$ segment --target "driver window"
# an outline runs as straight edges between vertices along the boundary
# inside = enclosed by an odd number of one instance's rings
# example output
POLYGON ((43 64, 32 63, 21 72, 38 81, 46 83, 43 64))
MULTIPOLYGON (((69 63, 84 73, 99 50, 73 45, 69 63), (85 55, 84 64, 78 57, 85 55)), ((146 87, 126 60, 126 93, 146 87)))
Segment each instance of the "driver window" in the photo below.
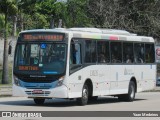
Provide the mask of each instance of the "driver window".
POLYGON ((33 65, 38 64, 39 52, 39 48, 38 44, 35 44, 31 45, 31 51, 30 60, 31 64, 35 64, 33 65))
POLYGON ((73 40, 71 44, 70 55, 70 64, 77 65, 81 64, 81 47, 80 43, 74 43, 73 40))

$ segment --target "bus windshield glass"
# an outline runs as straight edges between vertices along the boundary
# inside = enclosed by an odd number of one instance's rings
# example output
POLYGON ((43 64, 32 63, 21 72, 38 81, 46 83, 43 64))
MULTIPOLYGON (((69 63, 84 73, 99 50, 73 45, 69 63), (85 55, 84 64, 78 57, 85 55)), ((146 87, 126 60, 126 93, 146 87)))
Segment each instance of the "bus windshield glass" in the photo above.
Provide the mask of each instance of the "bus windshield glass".
POLYGON ((53 43, 42 42, 44 43, 18 43, 17 45, 15 58, 14 67, 15 72, 29 74, 48 74, 52 75, 57 74, 62 74, 65 72, 66 54, 66 44, 64 43, 57 43, 51 42, 53 43))

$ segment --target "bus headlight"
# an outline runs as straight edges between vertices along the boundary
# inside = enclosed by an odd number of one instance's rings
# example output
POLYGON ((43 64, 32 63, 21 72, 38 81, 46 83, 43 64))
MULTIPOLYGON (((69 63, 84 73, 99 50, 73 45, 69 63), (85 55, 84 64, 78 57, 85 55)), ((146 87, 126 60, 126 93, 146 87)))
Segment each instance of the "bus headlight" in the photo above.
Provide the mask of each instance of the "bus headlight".
POLYGON ((64 81, 65 76, 63 76, 59 78, 57 83, 57 87, 62 85, 63 83, 63 79, 64 81))
POLYGON ((18 86, 20 86, 20 82, 18 78, 15 76, 14 77, 14 83, 18 86))

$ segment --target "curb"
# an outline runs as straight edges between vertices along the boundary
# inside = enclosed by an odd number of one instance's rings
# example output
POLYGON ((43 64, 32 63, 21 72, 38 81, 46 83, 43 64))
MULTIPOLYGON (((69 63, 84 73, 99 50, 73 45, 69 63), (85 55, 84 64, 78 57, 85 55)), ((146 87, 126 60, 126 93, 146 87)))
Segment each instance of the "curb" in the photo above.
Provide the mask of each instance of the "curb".
POLYGON ((1 89, 9 88, 12 89, 12 86, 0 86, 0 90, 1 89))
POLYGON ((12 86, 0 86, 0 97, 7 97, 12 96, 12 86))

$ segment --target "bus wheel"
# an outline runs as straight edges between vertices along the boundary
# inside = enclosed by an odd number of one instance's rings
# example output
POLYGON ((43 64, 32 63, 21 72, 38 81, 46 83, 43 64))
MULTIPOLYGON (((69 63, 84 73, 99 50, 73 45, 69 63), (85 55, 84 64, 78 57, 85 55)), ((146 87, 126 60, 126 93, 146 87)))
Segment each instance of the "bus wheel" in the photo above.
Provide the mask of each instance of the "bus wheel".
POLYGON ((86 84, 83 86, 82 93, 82 97, 81 98, 77 98, 77 103, 78 105, 82 105, 82 106, 87 104, 88 102, 88 95, 89 97, 88 92, 88 86, 86 84))
POLYGON ((131 102, 132 101, 135 99, 135 90, 136 92, 135 83, 132 81, 130 81, 128 94, 126 96, 126 100, 131 102))
POLYGON ((129 87, 128 94, 123 95, 119 95, 118 98, 120 101, 125 101, 132 102, 135 98, 135 90, 136 92, 135 83, 132 81, 130 81, 129 87))
POLYGON ((40 105, 44 104, 45 99, 43 98, 34 98, 34 102, 38 105, 40 105))

